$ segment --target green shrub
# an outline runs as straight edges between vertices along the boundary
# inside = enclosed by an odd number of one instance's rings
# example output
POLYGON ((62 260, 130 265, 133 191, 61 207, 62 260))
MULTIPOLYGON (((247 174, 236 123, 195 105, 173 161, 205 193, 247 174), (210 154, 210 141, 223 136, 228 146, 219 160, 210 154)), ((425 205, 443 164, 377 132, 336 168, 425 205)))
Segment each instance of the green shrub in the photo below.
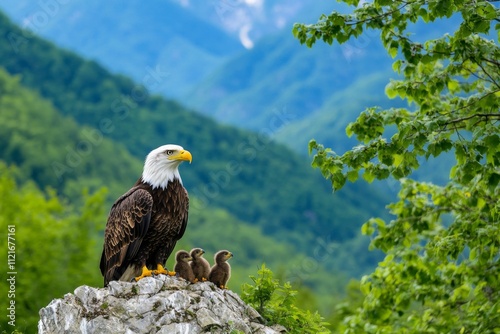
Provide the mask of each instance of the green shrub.
POLYGON ((257 310, 268 323, 268 325, 279 324, 285 327, 291 333, 327 333, 331 332, 324 326, 328 325, 317 311, 313 313, 308 310, 303 310, 296 306, 295 302, 297 291, 293 290, 291 285, 287 282, 282 285, 279 280, 273 278, 273 272, 263 264, 258 271, 258 276, 249 276, 254 284, 242 284, 242 299, 257 310))

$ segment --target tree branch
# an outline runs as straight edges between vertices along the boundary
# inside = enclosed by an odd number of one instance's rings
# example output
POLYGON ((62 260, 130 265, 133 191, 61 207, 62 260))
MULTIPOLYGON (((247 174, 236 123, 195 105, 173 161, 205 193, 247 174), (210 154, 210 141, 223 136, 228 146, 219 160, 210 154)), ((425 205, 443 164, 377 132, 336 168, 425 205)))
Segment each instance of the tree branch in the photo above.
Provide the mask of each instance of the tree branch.
POLYGON ((480 113, 476 114, 460 118, 452 120, 449 120, 451 121, 445 123, 445 125, 448 125, 462 122, 476 117, 493 118, 497 119, 496 118, 500 119, 500 113, 480 113))

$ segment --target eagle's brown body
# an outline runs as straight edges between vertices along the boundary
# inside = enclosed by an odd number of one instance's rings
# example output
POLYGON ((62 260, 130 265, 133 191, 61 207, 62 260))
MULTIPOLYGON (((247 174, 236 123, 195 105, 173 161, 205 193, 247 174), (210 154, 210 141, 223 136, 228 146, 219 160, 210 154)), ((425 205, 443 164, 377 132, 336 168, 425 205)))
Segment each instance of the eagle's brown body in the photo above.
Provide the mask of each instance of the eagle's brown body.
POLYGON ((100 264, 101 273, 103 274, 105 287, 112 280, 130 280, 141 273, 141 268, 145 265, 150 269, 154 269, 159 264, 164 265, 174 248, 176 243, 183 235, 187 226, 189 202, 188 194, 179 179, 174 178, 165 189, 161 187, 155 187, 139 179, 133 187, 116 201, 112 207, 109 215, 105 231, 103 251, 100 264))

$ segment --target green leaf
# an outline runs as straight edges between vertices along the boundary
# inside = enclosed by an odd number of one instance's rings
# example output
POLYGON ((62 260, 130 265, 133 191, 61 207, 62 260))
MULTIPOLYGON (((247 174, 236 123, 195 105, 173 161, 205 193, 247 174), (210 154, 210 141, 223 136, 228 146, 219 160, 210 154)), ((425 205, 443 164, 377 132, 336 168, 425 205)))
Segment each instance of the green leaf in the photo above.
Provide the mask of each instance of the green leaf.
POLYGON ((373 234, 375 230, 369 222, 364 223, 361 228, 361 233, 364 235, 369 235, 373 234))
POLYGON ((363 172, 363 179, 369 183, 372 183, 374 181, 375 177, 375 175, 369 171, 368 170, 365 170, 364 174, 363 172))
POLYGON ((371 222, 377 225, 379 229, 380 230, 385 228, 385 221, 383 219, 379 218, 375 218, 371 219, 371 222))
POLYGON ((487 20, 481 20, 479 21, 475 21, 474 24, 474 29, 473 27, 474 32, 479 33, 483 33, 485 34, 489 32, 490 26, 490 22, 487 20))
POLYGON ((398 73, 399 75, 401 71, 402 62, 401 60, 397 60, 393 63, 392 67, 393 71, 398 73))
POLYGON ((401 163, 402 163, 404 159, 404 155, 398 154, 394 154, 393 157, 394 158, 392 166, 393 165, 395 167, 399 167, 401 163))
POLYGON ((466 284, 464 284, 462 285, 453 291, 453 294, 451 298, 452 301, 457 301, 457 300, 461 301, 467 299, 470 293, 470 287, 466 284))
POLYGON ((422 18, 425 23, 429 22, 429 16, 427 10, 425 8, 421 7, 418 11, 418 15, 422 18))
POLYGON ((392 83, 389 83, 385 88, 385 94, 391 99, 393 99, 398 96, 398 94, 397 90, 395 90, 392 83))
POLYGON ((454 93, 458 91, 460 87, 460 84, 455 80, 449 80, 447 83, 448 90, 452 93, 454 93))
POLYGON ((341 172, 343 171, 339 170, 333 174, 332 177, 332 184, 334 189, 336 190, 340 189, 344 186, 346 181, 346 176, 341 172))
POLYGON ((317 149, 318 146, 316 140, 312 139, 311 139, 308 144, 308 152, 309 156, 311 154, 313 150, 317 149))
POLYGON ((477 201, 477 205, 478 209, 482 209, 486 204, 486 201, 482 198, 478 198, 477 201))
POLYGON ((476 249, 474 248, 472 249, 471 250, 469 254, 469 260, 474 260, 476 257, 476 249))
POLYGON ((354 123, 349 123, 346 128, 346 134, 348 137, 352 137, 353 133, 354 133, 353 131, 353 127, 354 123))
POLYGON ((393 313, 391 309, 387 308, 388 309, 384 309, 380 312, 379 312, 378 316, 381 320, 385 320, 389 318, 392 314, 393 313))
POLYGON ((350 170, 347 174, 347 178, 350 182, 354 182, 358 179, 359 175, 359 174, 358 170, 350 170))
POLYGON ((306 46, 310 48, 313 46, 316 41, 316 37, 314 36, 310 36, 306 41, 306 46))
POLYGON ((368 282, 361 284, 360 287, 361 292, 365 295, 368 295, 371 289, 371 282, 368 282))
POLYGON ((491 3, 483 1, 482 1, 478 4, 477 9, 477 14, 486 19, 487 20, 493 20, 498 18, 499 14, 496 9, 491 3))
POLYGON ((398 48, 393 48, 391 47, 388 52, 389 52, 390 56, 393 58, 395 58, 397 56, 398 52, 398 48))
POLYGON ((492 134, 494 135, 490 135, 484 138, 484 143, 488 146, 493 150, 498 150, 498 148, 500 144, 500 137, 496 134, 492 134))
POLYGON ((496 173, 492 173, 488 178, 488 187, 491 189, 495 189, 498 185, 500 181, 500 174, 496 173))

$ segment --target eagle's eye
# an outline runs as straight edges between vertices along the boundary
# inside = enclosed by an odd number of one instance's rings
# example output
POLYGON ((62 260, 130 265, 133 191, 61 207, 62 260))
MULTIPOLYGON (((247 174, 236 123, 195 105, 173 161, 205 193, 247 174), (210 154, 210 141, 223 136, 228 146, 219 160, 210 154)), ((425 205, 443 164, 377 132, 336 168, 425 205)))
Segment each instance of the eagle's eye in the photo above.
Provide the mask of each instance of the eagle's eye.
POLYGON ((172 150, 168 150, 164 152, 169 156, 172 155, 174 151, 172 150))

